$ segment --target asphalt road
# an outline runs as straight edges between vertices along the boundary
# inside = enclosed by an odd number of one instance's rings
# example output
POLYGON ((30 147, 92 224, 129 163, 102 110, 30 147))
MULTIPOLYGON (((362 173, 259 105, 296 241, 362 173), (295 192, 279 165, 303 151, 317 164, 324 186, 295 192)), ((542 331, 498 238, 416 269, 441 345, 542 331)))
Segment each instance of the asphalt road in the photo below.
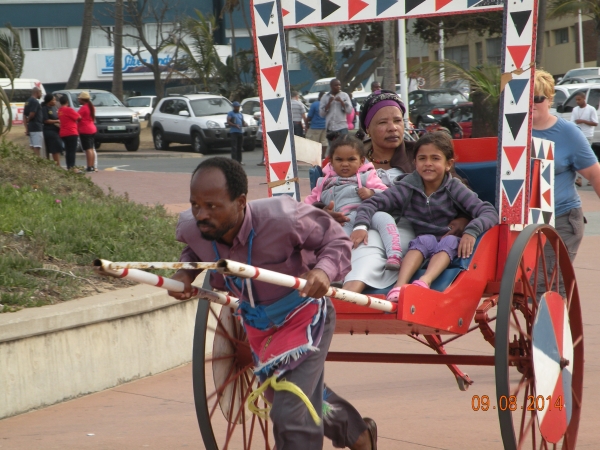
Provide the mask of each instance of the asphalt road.
MULTIPOLYGON (((204 155, 197 154, 192 151, 190 146, 173 146, 172 150, 162 151, 141 148, 138 152, 117 151, 101 149, 97 151, 98 155, 98 169, 112 171, 160 172, 167 173, 191 173, 196 166, 204 159, 216 156, 222 156, 229 157, 231 152, 227 149, 218 149, 204 155)), ((257 147, 251 152, 243 152, 242 156, 245 170, 248 176, 265 176, 265 166, 257 166, 262 160, 262 148, 257 147)), ((308 166, 301 166, 299 168, 299 177, 308 179, 308 166)), ((77 153, 77 166, 85 166, 85 159, 83 153, 77 153)))

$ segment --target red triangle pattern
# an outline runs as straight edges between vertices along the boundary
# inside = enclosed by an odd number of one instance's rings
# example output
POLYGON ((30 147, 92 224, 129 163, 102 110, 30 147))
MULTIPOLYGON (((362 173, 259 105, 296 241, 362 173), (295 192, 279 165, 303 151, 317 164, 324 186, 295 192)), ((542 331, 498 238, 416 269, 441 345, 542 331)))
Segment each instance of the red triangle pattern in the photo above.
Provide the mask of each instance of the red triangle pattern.
POLYGON ((289 11, 286 10, 282 8, 282 17, 284 17, 289 14, 289 11))
POLYGON ((530 45, 524 45, 520 46, 507 46, 508 51, 509 51, 514 63, 516 68, 521 68, 524 60, 531 47, 530 45))
POLYGON ((282 70, 282 65, 272 67, 263 69, 261 69, 264 76, 267 80, 271 86, 273 90, 276 90, 278 83, 282 70))
POLYGON ((550 144, 549 147, 548 153, 545 159, 552 160, 554 159, 553 154, 552 148, 552 144, 550 144))
POLYGON ((451 2, 453 0, 436 0, 435 10, 437 11, 445 6, 451 2))
POLYGON ((503 149, 505 153, 513 171, 514 171, 525 150, 525 146, 504 146, 503 149))
POLYGON ((348 5, 348 19, 351 19, 357 14, 369 5, 365 2, 361 0, 349 0, 348 5))
POLYGON ((271 163, 270 166, 272 170, 275 174, 277 176, 278 180, 285 180, 291 163, 290 161, 286 161, 288 162, 283 162, 271 163))
POLYGON ((550 189, 546 191, 542 194, 542 195, 545 200, 546 201, 548 205, 552 206, 551 191, 550 189))

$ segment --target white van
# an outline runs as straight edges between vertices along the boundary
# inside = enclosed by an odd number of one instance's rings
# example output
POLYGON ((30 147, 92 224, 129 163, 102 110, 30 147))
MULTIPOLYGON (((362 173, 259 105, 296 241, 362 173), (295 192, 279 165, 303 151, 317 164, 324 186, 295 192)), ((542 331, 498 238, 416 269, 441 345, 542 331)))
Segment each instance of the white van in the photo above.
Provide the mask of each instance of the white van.
MULTIPOLYGON (((42 90, 42 100, 46 92, 44 87, 40 81, 36 79, 28 79, 18 78, 14 79, 12 86, 9 78, 0 78, 0 85, 8 97, 11 103, 12 117, 12 125, 23 125, 23 111, 26 103, 31 96, 32 89, 37 86, 42 90)), ((6 123, 8 117, 8 113, 4 113, 3 117, 6 123)))
MULTIPOLYGON (((315 81, 310 90, 303 95, 304 102, 309 105, 318 99, 319 95, 321 91, 330 92, 330 83, 335 77, 331 77, 329 78, 325 78, 315 81)), ((364 86, 360 84, 354 89, 356 90, 352 93, 353 97, 358 95, 359 96, 365 92, 364 86)))

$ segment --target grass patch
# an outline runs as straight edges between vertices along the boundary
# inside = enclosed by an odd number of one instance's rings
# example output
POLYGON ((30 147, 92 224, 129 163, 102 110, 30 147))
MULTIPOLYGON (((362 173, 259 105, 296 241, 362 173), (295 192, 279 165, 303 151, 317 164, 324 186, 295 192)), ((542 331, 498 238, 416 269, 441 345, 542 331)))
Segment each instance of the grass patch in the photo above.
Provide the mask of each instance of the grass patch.
POLYGON ((14 145, 5 140, 0 143, 0 304, 4 304, 4 312, 15 311, 24 307, 42 306, 85 296, 95 293, 130 285, 128 281, 107 279, 97 276, 90 266, 95 257, 119 261, 177 261, 182 247, 174 238, 177 218, 168 214, 161 205, 150 207, 131 202, 125 197, 105 194, 85 176, 71 173, 57 167, 49 161, 35 157, 29 150, 14 145))

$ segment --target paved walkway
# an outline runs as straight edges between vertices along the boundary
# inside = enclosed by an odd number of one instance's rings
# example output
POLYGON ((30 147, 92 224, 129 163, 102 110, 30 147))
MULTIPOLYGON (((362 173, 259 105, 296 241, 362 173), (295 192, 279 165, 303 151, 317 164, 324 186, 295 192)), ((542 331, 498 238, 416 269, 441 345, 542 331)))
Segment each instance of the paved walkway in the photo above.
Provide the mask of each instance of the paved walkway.
MULTIPOLYGON (((494 370, 488 367, 466 367, 467 371, 475 383, 467 392, 460 392, 452 375, 445 367, 417 365, 326 363, 326 381, 340 394, 352 402, 363 415, 377 419, 380 434, 379 445, 380 450, 469 449, 502 449, 496 410, 473 412, 470 401, 474 395, 495 397, 494 370)), ((22 450, 39 449, 152 449, 204 448, 195 417, 192 392, 191 368, 189 364, 161 374, 40 410, 0 421, 0 449, 22 450)), ((600 202, 588 187, 581 191, 586 214, 596 222, 590 224, 575 264, 583 308, 586 361, 584 383, 583 411, 578 442, 578 449, 599 449, 600 445, 600 305, 597 298, 600 269, 596 259, 600 248, 600 235, 596 218, 600 218, 600 202)), ((131 199, 142 202, 167 204, 172 212, 187 207, 187 176, 157 174, 102 172, 92 175, 98 184, 111 187, 118 193, 128 192, 131 199)), ((389 351, 413 353, 422 351, 420 345, 406 336, 336 335, 331 348, 336 351, 389 351)), ((453 352, 493 355, 493 350, 477 331, 448 345, 453 352)), ((252 180, 251 199, 260 196, 260 179, 252 180)))

